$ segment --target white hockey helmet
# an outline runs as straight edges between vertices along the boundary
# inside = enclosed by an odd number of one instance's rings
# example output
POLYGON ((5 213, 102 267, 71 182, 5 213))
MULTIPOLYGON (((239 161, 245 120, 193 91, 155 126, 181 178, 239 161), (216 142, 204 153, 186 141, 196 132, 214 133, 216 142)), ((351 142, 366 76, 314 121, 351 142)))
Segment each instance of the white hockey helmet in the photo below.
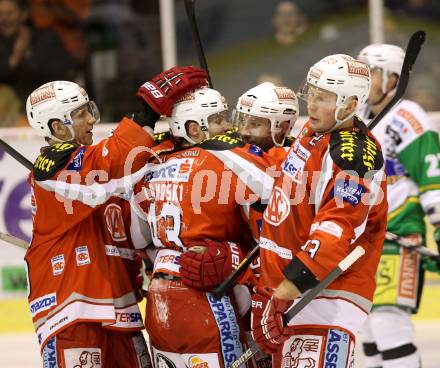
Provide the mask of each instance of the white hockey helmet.
POLYGON ((188 92, 175 103, 169 120, 169 124, 172 134, 176 137, 182 137, 191 144, 195 144, 196 142, 188 136, 185 125, 187 121, 195 121, 205 133, 208 138, 209 134, 208 130, 210 117, 217 114, 226 112, 228 109, 228 105, 225 98, 216 90, 207 87, 203 87, 192 91, 188 92))
POLYGON ((290 132, 297 120, 299 109, 298 101, 294 92, 290 89, 286 87, 280 87, 268 82, 264 82, 252 88, 239 97, 236 108, 234 119, 234 124, 236 124, 240 118, 240 114, 246 114, 267 119, 270 121, 270 128, 272 139, 275 145, 282 146, 285 138, 290 132), (275 141, 275 135, 282 130, 281 123, 288 120, 289 127, 281 143, 275 141))
POLYGON ((386 88, 389 77, 393 74, 400 76, 405 55, 405 51, 399 46, 388 44, 372 44, 362 49, 359 54, 358 59, 364 62, 370 66, 370 68, 377 68, 382 70, 382 91, 385 95, 387 91, 386 88))
POLYGON ((325 57, 313 65, 309 70, 306 81, 297 95, 307 101, 310 91, 310 87, 317 87, 323 90, 331 92, 336 95, 336 104, 335 119, 336 123, 332 131, 354 115, 355 111, 343 120, 338 118, 339 112, 346 107, 346 103, 349 98, 353 96, 357 98, 357 105, 358 107, 364 104, 368 98, 371 82, 370 71, 368 65, 361 61, 355 59, 348 55, 342 54, 336 54, 325 57))
POLYGON ((63 142, 53 135, 49 127, 49 121, 54 120, 58 120, 65 124, 69 129, 73 139, 74 137, 72 113, 85 105, 87 105, 92 116, 99 122, 100 117, 98 108, 94 102, 90 100, 85 90, 77 84, 69 81, 53 81, 45 84, 36 89, 27 97, 26 108, 28 120, 31 127, 35 129, 40 136, 50 138, 58 142, 63 142))

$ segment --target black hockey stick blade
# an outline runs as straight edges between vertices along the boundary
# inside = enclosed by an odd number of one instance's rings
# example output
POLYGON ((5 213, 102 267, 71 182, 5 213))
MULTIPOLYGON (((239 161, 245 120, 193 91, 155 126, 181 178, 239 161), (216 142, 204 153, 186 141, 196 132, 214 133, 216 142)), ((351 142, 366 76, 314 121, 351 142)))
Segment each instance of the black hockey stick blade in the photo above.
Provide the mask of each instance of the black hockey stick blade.
POLYGON ((259 246, 255 246, 249 254, 242 261, 232 273, 218 286, 214 289, 212 293, 216 299, 221 298, 231 287, 239 277, 243 274, 254 259, 258 256, 259 252, 259 246))
POLYGON ((191 30, 193 38, 195 44, 200 67, 204 69, 208 73, 208 78, 209 86, 213 89, 213 84, 211 78, 201 40, 195 15, 195 0, 184 0, 185 8, 188 20, 191 30))
POLYGON ((33 166, 32 162, 30 161, 7 143, 4 140, 0 139, 0 147, 4 149, 7 153, 17 160, 20 163, 27 168, 27 169, 32 170, 33 166))
POLYGON ((426 34, 422 29, 413 33, 408 43, 402 67, 400 76, 396 90, 396 93, 390 101, 384 108, 380 113, 378 113, 368 126, 368 130, 372 130, 378 123, 390 110, 404 95, 409 81, 410 73, 415 63, 422 46, 425 42, 426 34))

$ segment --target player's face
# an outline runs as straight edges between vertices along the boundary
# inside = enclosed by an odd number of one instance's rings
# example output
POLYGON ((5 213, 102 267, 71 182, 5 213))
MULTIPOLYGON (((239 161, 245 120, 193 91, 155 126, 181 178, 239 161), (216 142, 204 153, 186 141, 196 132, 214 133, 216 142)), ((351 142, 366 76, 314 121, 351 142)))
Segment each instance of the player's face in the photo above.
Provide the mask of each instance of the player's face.
POLYGON ((379 102, 383 98, 382 85, 382 69, 373 67, 370 69, 371 75, 371 86, 368 99, 368 104, 373 105, 379 102))
POLYGON ((239 112, 236 122, 239 132, 245 142, 245 143, 257 145, 262 149, 266 151, 271 148, 274 144, 272 139, 270 127, 271 125, 269 119, 255 116, 239 112))
POLYGON ((231 123, 227 121, 227 111, 223 111, 209 116, 208 119, 208 128, 209 136, 212 137, 218 135, 224 134, 225 133, 232 128, 232 124, 231 123))
POLYGON ((85 145, 91 145, 93 142, 93 135, 92 131, 95 123, 97 123, 97 119, 95 113, 90 109, 90 104, 86 104, 73 111, 71 115, 73 122, 73 128, 75 135, 75 141, 80 144, 85 145))
POLYGON ((305 98, 307 103, 307 107, 310 125, 313 130, 318 133, 322 133, 327 131, 333 127, 335 123, 336 99, 337 99, 336 94, 314 87, 310 87, 305 98))

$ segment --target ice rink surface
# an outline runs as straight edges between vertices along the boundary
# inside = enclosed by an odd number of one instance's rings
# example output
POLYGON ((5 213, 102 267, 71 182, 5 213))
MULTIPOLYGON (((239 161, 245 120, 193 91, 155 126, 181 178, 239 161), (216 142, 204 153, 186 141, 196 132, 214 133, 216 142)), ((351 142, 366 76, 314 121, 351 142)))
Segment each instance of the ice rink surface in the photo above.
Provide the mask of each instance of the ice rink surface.
MULTIPOLYGON (((6 334, 0 334, 0 366, 7 368, 34 368, 42 366, 35 335, 31 333, 10 333, 6 334)), ((419 321, 415 322, 416 330, 416 339, 423 359, 422 366, 425 368, 439 368, 439 362, 440 328, 440 320, 435 320, 431 321, 419 321)), ((365 368, 362 354, 358 348, 355 368, 365 368)), ((358 347, 360 346, 358 341, 358 347)))

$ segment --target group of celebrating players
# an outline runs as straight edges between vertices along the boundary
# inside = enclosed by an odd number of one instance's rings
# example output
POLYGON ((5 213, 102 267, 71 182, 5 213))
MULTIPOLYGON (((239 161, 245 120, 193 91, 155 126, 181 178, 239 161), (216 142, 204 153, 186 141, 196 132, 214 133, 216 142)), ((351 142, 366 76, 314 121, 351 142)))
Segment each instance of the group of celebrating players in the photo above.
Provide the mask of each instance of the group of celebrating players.
POLYGON ((94 145, 92 129, 100 120, 98 108, 83 89, 73 82, 54 81, 37 88, 27 99, 28 122, 50 144, 42 149, 29 179, 32 190, 33 236, 25 257, 28 271, 30 309, 45 367, 107 367, 228 368, 254 339, 262 351, 246 364, 256 367, 353 367, 355 338, 366 326, 363 338, 368 367, 418 367, 420 358, 414 342, 410 313, 418 309, 424 267, 437 272, 439 266, 393 241, 385 240, 387 230, 406 238, 417 239, 415 247, 424 243, 424 214, 435 225, 440 225, 440 170, 437 165, 440 149, 436 129, 418 105, 403 99, 371 133, 365 123, 381 110, 394 95, 405 53, 397 46, 376 43, 363 49, 357 59, 343 54, 329 55, 311 66, 297 95, 289 88, 266 82, 248 90, 238 99, 232 119, 228 114, 228 104, 220 92, 208 87, 206 71, 193 67, 174 67, 157 75, 138 89, 139 110, 124 117, 109 137, 94 145), (282 316, 308 291, 318 284, 359 244, 366 254, 317 296, 285 326, 282 316), (228 291, 218 299, 211 292, 236 269, 253 247, 259 246, 259 256, 228 291), (298 97, 306 101, 308 120, 296 138, 289 136, 299 114, 298 97), (393 277, 385 293, 377 294, 375 275, 379 265, 378 276, 390 271, 393 277), (152 263, 151 279, 145 296, 142 273, 143 260, 152 263), (166 117, 170 132, 153 136, 154 127, 161 115, 166 117), (137 305, 146 296, 144 322, 137 305), (149 336, 151 357, 141 330, 145 327, 149 336))

